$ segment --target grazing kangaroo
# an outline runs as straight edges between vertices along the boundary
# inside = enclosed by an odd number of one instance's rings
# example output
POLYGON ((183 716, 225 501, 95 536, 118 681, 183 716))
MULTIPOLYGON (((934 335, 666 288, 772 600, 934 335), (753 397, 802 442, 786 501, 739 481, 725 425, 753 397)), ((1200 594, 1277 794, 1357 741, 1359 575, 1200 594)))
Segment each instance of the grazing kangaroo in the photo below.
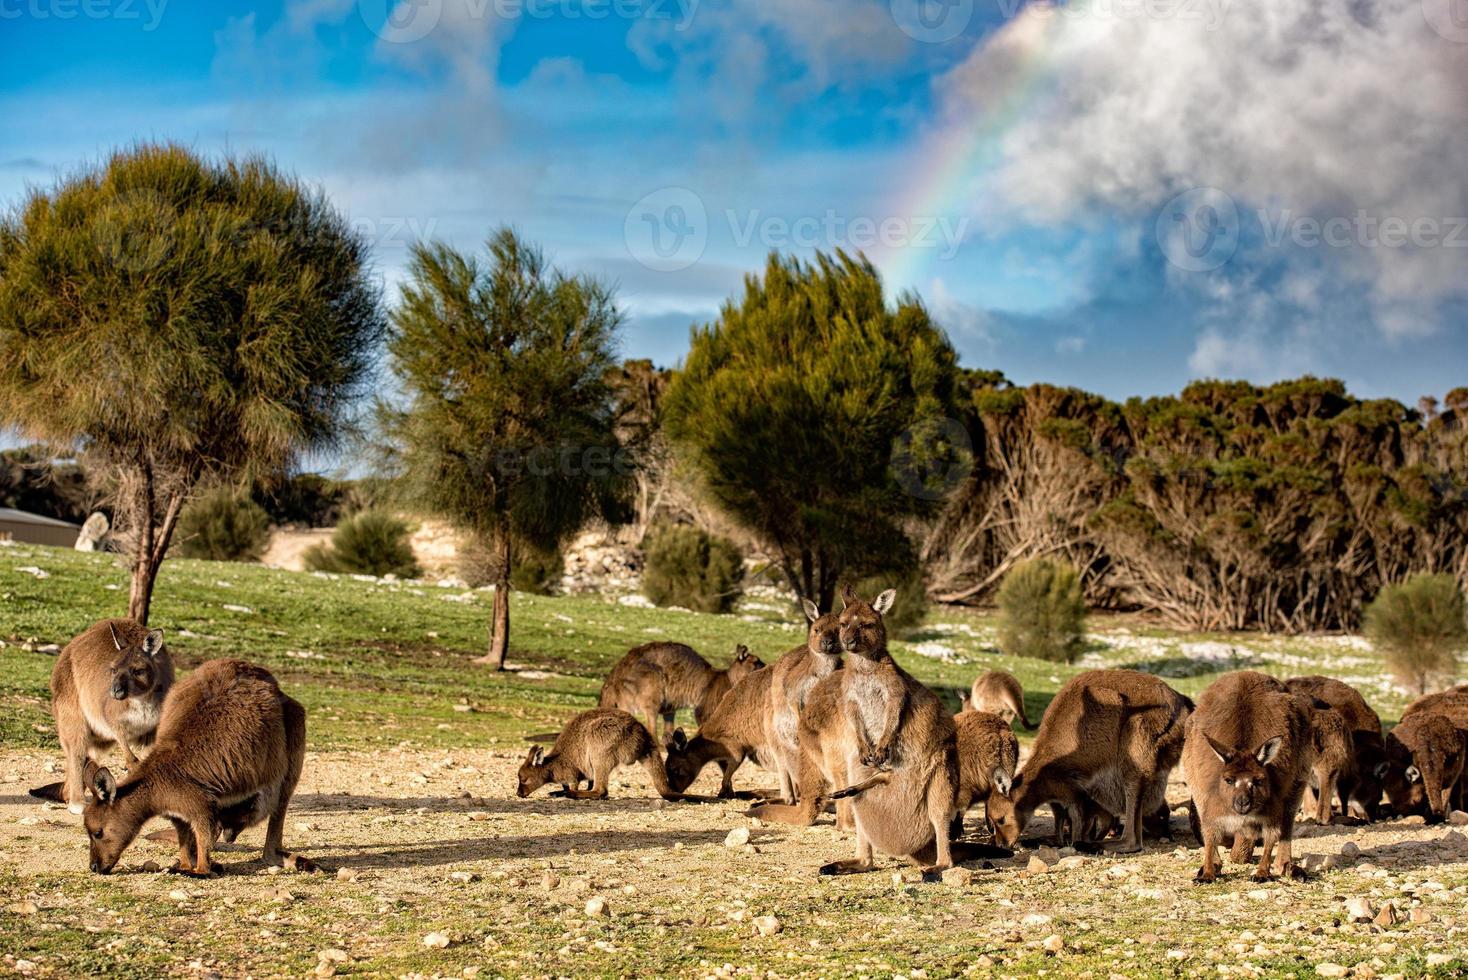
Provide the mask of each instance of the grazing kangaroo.
POLYGON ((1386 736, 1386 749, 1391 763, 1386 781, 1388 795, 1398 816, 1424 815, 1430 823, 1440 823, 1463 797, 1463 774, 1468 746, 1468 734, 1456 727, 1448 717, 1428 711, 1420 711, 1405 718, 1386 736))
POLYGON ((967 710, 954 717, 958 768, 956 807, 952 835, 955 839, 963 835, 963 817, 978 799, 985 800, 986 821, 995 796, 1006 796, 1018 771, 1019 746, 1009 721, 986 711, 967 710))
POLYGON ((1253 877, 1257 881, 1271 880, 1274 849, 1279 848, 1278 874, 1303 878, 1292 857, 1293 828, 1313 757, 1311 718, 1313 703, 1307 696, 1292 694, 1278 680, 1256 672, 1242 671, 1223 675, 1204 691, 1189 722, 1183 763, 1196 807, 1203 844, 1203 863, 1195 878, 1200 884, 1216 881, 1219 872, 1218 845, 1227 834, 1234 836, 1233 859, 1241 864, 1251 859, 1255 838, 1263 837, 1263 852, 1253 877))
POLYGON ((1325 702, 1341 714, 1349 730, 1352 746, 1351 763, 1337 776, 1337 792, 1340 798, 1343 813, 1371 821, 1376 819, 1383 792, 1383 778, 1386 772, 1387 764, 1380 718, 1356 689, 1336 679, 1317 675, 1289 679, 1284 684, 1289 692, 1307 695, 1325 702))
POLYGON ((151 630, 130 619, 115 619, 98 622, 69 642, 58 657, 51 676, 52 710, 64 758, 64 781, 30 790, 34 797, 67 803, 73 813, 83 813, 89 762, 95 770, 100 754, 115 744, 122 749, 129 770, 138 766, 138 750, 152 746, 165 697, 174 681, 174 668, 160 630, 151 630))
POLYGON ((599 700, 599 707, 619 709, 644 716, 650 732, 657 734, 656 719, 661 716, 664 733, 672 729, 677 709, 693 708, 698 725, 702 725, 732 686, 765 664, 750 654, 746 646, 738 645, 729 668, 717 669, 690 647, 681 643, 655 642, 633 648, 615 665, 604 683, 599 700))
POLYGON ((669 781, 675 792, 684 792, 709 762, 716 762, 721 769, 722 779, 718 796, 723 799, 735 796, 732 786, 734 774, 747 758, 767 768, 774 768, 774 740, 769 708, 770 690, 773 674, 772 670, 756 670, 735 685, 719 703, 692 739, 686 739, 679 728, 667 742, 668 753, 666 764, 669 781))
POLYGON ((1186 723, 1194 704, 1153 675, 1126 670, 1093 670, 1075 676, 1061 688, 1043 716, 1031 755, 1015 779, 1007 796, 991 797, 990 817, 997 843, 1013 847, 1039 806, 1050 804, 1055 814, 1057 843, 1084 843, 1088 825, 1110 825, 1093 812, 1093 804, 1122 819, 1122 838, 1106 846, 1124 854, 1142 849, 1145 820, 1164 808, 1167 779, 1181 757, 1186 723))
POLYGON ((1468 683, 1432 694, 1421 696, 1410 704, 1403 712, 1403 719, 1420 712, 1429 712, 1445 714, 1468 712, 1468 683))
POLYGON ((815 603, 803 598, 802 605, 809 624, 806 643, 787 652, 772 666, 769 713, 773 727, 774 752, 782 797, 786 803, 795 803, 800 761, 799 722, 809 691, 819 681, 842 667, 839 616, 833 612, 822 616, 815 603))
MULTIPOLYGON (((210 851, 220 830, 234 834, 269 818, 263 857, 272 864, 285 864, 282 838, 285 815, 305 760, 306 713, 301 705, 281 691, 274 677, 266 669, 238 660, 208 661, 175 686, 166 702, 152 752, 119 783, 105 767, 97 771, 93 782, 95 797, 86 807, 83 820, 90 839, 90 868, 95 873, 108 873, 148 820, 161 814, 172 821, 179 845, 179 858, 172 871, 203 877, 211 873, 210 851)), ((298 868, 312 867, 298 858, 298 868)))
POLYGON ((1035 727, 1028 719, 1025 708, 1022 688, 1017 678, 1005 671, 991 670, 982 674, 974 681, 967 703, 973 710, 995 714, 1010 725, 1017 717, 1026 731, 1033 731, 1035 727))
MULTIPOLYGON (((1312 697, 1311 719, 1314 760, 1310 768, 1304 795, 1304 810, 1320 825, 1332 823, 1332 804, 1339 787, 1353 777, 1355 768, 1352 737, 1346 720, 1340 712, 1323 701, 1312 697)), ((1346 814, 1348 803, 1343 797, 1342 814, 1346 814)))
POLYGON ((859 873, 874 870, 874 850, 909 859, 931 872, 952 866, 951 823, 956 810, 958 775, 955 725, 938 697, 903 671, 890 657, 882 614, 892 607, 896 591, 888 590, 867 604, 847 585, 843 590, 844 609, 840 615, 840 637, 845 657, 843 669, 817 683, 808 696, 801 726, 802 761, 799 805, 762 807, 762 813, 783 822, 807 823, 822 784, 852 784, 831 798, 849 800, 857 836, 857 857, 824 865, 821 874, 859 873))
POLYGON ((641 763, 650 775, 655 789, 663 799, 673 801, 685 798, 670 788, 663 760, 648 730, 633 715, 618 709, 597 708, 578 715, 567 723, 548 754, 538 746, 532 749, 518 772, 518 796, 524 799, 548 783, 560 783, 563 788, 550 794, 580 800, 598 800, 607 798, 611 773, 618 767, 641 763), (587 792, 578 788, 581 780, 591 780, 591 789, 587 792))

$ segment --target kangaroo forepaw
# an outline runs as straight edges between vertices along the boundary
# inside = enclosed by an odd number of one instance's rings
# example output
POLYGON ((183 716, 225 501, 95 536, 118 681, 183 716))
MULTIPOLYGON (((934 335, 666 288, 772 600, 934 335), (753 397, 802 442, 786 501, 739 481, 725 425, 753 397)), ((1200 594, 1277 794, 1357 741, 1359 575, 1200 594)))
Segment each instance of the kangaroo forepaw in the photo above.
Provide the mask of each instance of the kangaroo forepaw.
POLYGON ((1255 871, 1251 876, 1251 880, 1257 883, 1265 883, 1275 881, 1277 876, 1271 872, 1267 872, 1255 871))
POLYGON ((861 756, 860 761, 863 766, 879 770, 890 768, 891 760, 891 752, 890 747, 874 747, 861 756))
POLYGON ((1305 882, 1310 880, 1310 875, 1301 867, 1292 863, 1286 873, 1288 879, 1299 882, 1305 882))
POLYGON ((1194 879, 1195 884, 1203 885, 1206 884, 1211 884, 1217 881, 1218 875, 1217 870, 1210 870, 1206 868, 1200 868, 1194 879))
POLYGON ((820 876, 835 876, 853 874, 866 873, 873 870, 873 865, 869 862, 853 859, 830 862, 819 869, 820 876))

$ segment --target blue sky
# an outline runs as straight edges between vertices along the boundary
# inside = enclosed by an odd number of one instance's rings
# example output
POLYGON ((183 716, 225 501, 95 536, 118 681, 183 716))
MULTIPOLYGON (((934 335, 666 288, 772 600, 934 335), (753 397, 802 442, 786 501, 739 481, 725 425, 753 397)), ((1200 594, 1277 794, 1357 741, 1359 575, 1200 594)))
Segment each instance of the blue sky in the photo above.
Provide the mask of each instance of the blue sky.
POLYGON ((8 203, 131 140, 175 140, 209 153, 265 153, 325 189, 371 241, 390 299, 413 238, 431 235, 470 249, 505 222, 541 244, 561 266, 618 282, 628 321, 623 353, 676 364, 692 324, 708 321, 772 249, 865 248, 895 290, 915 290, 945 324, 968 365, 999 368, 1016 380, 1072 384, 1116 397, 1174 391, 1196 376, 1269 380, 1308 372, 1343 377, 1358 394, 1414 399, 1468 383, 1468 98, 1468 32, 1442 0, 1277 0, 1263 8, 1227 0, 1099 0, 1062 7, 1002 0, 302 0, 252 5, 151 0, 0 0, 0 200, 8 203))

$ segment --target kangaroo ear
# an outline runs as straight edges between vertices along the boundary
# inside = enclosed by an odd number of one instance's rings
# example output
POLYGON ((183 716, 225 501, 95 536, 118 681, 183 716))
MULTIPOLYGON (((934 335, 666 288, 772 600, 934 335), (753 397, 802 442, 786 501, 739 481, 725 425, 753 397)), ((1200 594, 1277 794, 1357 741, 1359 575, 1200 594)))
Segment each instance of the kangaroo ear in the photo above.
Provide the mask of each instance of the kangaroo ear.
POLYGON ((841 592, 841 596, 843 603, 843 608, 859 601, 857 594, 849 582, 842 586, 841 592))
POLYGON ((112 640, 117 651, 122 651, 123 647, 115 628, 115 624, 109 621, 108 624, 109 632, 112 640))
POLYGON ((1261 765, 1268 765, 1276 758, 1282 746, 1282 737, 1276 736, 1263 743, 1256 752, 1256 758, 1261 765))
POLYGON ((1012 788, 1012 780, 1009 773, 997 767, 991 775, 991 781, 994 787, 1003 795, 1008 796, 1012 788))
POLYGON ((896 595, 896 589, 887 589, 876 598, 872 604, 873 609, 880 615, 884 615, 890 611, 895 603, 896 595))
POLYGON ((1221 744, 1210 735, 1204 732, 1204 736, 1210 748, 1222 763, 1227 763, 1234 750, 1221 744))
POLYGON ((961 692, 960 694, 961 710, 965 712, 973 710, 973 704, 968 692, 961 692))
POLYGON ((1384 779, 1390 770, 1390 763, 1383 761, 1377 764, 1373 770, 1373 775, 1379 780, 1384 779))
POLYGON ((527 763, 531 766, 538 766, 542 764, 544 760, 544 749, 540 746, 535 746, 530 751, 527 757, 527 763))
POLYGON ((744 645, 740 644, 735 647, 735 662, 744 662, 749 656, 749 649, 744 645))
POLYGON ((93 791, 99 801, 105 804, 111 804, 116 797, 117 787, 115 778, 107 767, 101 767, 95 773, 93 779, 93 791))
POLYGON ((678 728, 666 737, 666 746, 670 752, 681 752, 685 750, 687 746, 687 738, 683 729, 678 728))
POLYGON ((820 618, 819 609, 815 603, 807 598, 802 598, 801 602, 804 613, 807 619, 812 623, 820 618))
POLYGON ((147 634, 144 641, 143 648, 145 654, 150 657, 156 656, 163 646, 164 635, 162 629, 152 629, 147 634))
POLYGON ((1421 780, 1421 773, 1417 766, 1411 764, 1405 771, 1405 775, 1409 783, 1415 783, 1421 780))

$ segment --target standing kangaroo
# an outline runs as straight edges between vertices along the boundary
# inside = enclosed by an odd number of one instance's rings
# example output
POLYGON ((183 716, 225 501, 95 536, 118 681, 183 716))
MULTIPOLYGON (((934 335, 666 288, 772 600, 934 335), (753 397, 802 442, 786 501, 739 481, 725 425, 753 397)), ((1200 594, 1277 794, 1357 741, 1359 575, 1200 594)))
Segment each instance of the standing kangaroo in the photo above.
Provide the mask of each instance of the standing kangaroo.
POLYGON ((1195 805, 1203 844, 1203 863, 1195 878, 1198 883, 1214 883, 1219 873, 1218 845, 1230 834, 1234 840, 1232 857, 1238 864, 1250 861, 1255 839, 1262 836, 1264 848, 1253 879, 1264 882, 1273 878, 1272 858, 1276 845, 1279 849, 1278 874, 1303 878, 1291 855, 1295 819, 1313 759, 1312 702, 1307 696, 1290 693, 1278 680, 1258 672, 1242 671, 1223 675, 1205 690, 1189 723, 1183 762, 1195 805))
POLYGON ((283 864, 288 855, 282 850, 283 821, 302 769, 305 754, 306 714, 301 705, 283 693, 268 670, 239 660, 208 661, 174 687, 164 707, 153 751, 119 783, 105 767, 96 772, 93 782, 95 797, 85 808, 84 823, 90 839, 90 870, 108 874, 147 821, 162 814, 173 823, 180 850, 173 872, 205 877, 211 873, 210 850, 221 829, 235 833, 269 818, 263 857, 268 863, 283 864))
POLYGON ((1354 815, 1369 821, 1376 819, 1383 792, 1383 780, 1387 767, 1382 724, 1379 717, 1355 688, 1336 679, 1318 675, 1287 679, 1285 686, 1291 693, 1302 694, 1321 700, 1341 714, 1349 730, 1352 748, 1351 760, 1340 772, 1337 779, 1337 791, 1341 801, 1343 814, 1354 815))
POLYGON ((618 767, 640 763, 645 767, 660 797, 672 801, 685 798, 671 789, 662 758, 648 730, 632 715, 622 710, 597 708, 578 715, 567 723, 547 754, 539 746, 532 749, 519 770, 517 795, 524 799, 548 783, 561 783, 562 789, 551 794, 579 800, 598 800, 607 798, 611 773, 618 767), (588 778, 592 783, 590 791, 579 790, 579 782, 588 778))
POLYGON ((896 592, 888 589, 869 604, 845 586, 839 633, 845 657, 843 669, 818 682, 808 695, 801 725, 800 805, 762 807, 762 814, 783 822, 806 823, 822 784, 847 784, 834 798, 848 798, 857 836, 856 858, 824 864, 821 874, 848 874, 874 870, 874 850, 910 859, 932 872, 952 866, 951 823, 956 810, 958 771, 954 722, 938 697, 900 668, 890 657, 882 615, 892 607, 896 592))
POLYGON ((696 722, 702 725, 734 684, 765 665, 742 645, 738 646, 728 669, 717 669, 690 647, 681 643, 653 642, 632 649, 614 666, 603 685, 599 701, 601 708, 616 708, 644 716, 650 732, 657 734, 656 719, 661 716, 664 734, 672 728, 677 709, 694 708, 696 722))
POLYGON ((1152 675, 1126 670, 1094 670, 1081 673, 1063 685, 1043 716, 1030 757, 1012 783, 1008 797, 991 798, 990 817, 997 843, 1013 847, 1039 807, 1049 803, 1054 813, 1057 843, 1084 843, 1088 826, 1111 824, 1095 811, 1096 806, 1123 821, 1122 839, 1107 846, 1128 854, 1142 849, 1145 819, 1163 810, 1168 777, 1181 758, 1186 721, 1193 709, 1192 702, 1152 675))
POLYGON ((1035 727, 1028 719, 1025 708, 1022 688, 1017 678, 1005 671, 991 670, 983 673, 974 682, 967 702, 975 711, 993 713, 1011 725, 1017 717, 1026 731, 1033 731, 1035 727))
POLYGON ((771 667, 770 706, 774 751, 782 798, 788 803, 796 803, 800 761, 799 727, 801 714, 810 690, 819 681, 842 667, 839 617, 833 612, 822 616, 814 603, 804 598, 802 605, 809 624, 806 643, 787 652, 771 667))
POLYGON ((83 813, 89 762, 95 771, 101 754, 114 745, 121 747, 129 770, 138 766, 138 751, 152 745, 165 698, 174 681, 174 668, 160 629, 150 630, 131 619, 116 619, 97 622, 66 645, 58 657, 51 676, 52 710, 64 759, 65 781, 33 789, 32 796, 67 803, 73 813, 83 813))

